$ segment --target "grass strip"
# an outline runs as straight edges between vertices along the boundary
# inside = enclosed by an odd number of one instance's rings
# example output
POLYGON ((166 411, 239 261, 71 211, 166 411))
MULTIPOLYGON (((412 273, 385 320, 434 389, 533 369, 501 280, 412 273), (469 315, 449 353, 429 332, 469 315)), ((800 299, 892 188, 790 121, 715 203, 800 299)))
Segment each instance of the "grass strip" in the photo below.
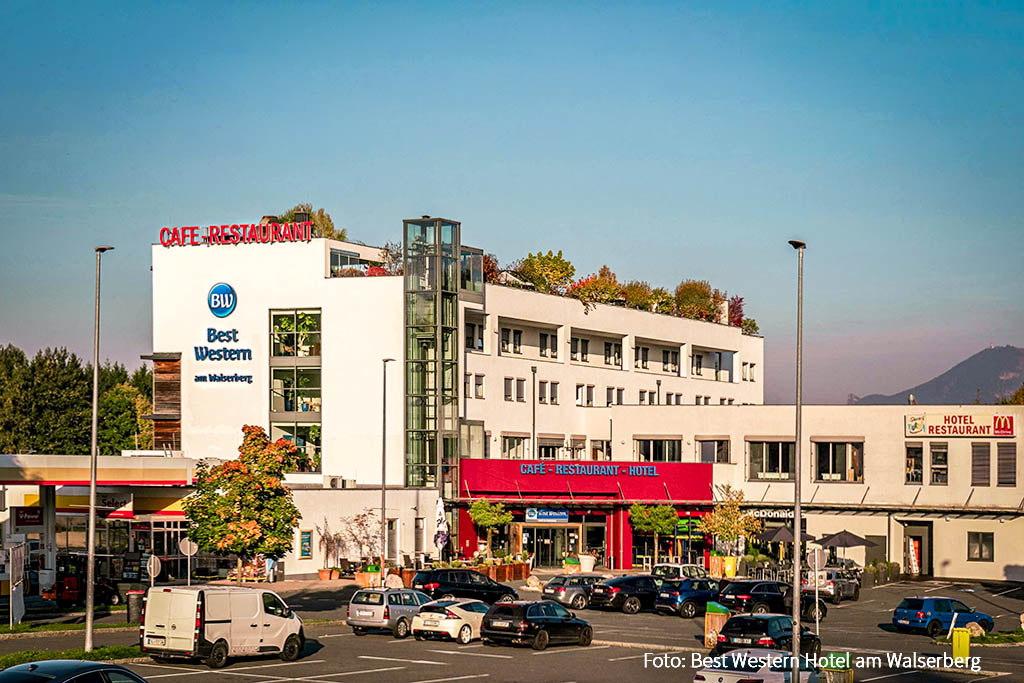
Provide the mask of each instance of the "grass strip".
MULTIPOLYGON (((85 623, 52 623, 24 622, 16 625, 12 630, 8 625, 0 626, 0 634, 34 633, 52 631, 85 630, 85 623)), ((94 623, 94 628, 97 629, 121 628, 133 626, 132 624, 120 623, 94 623)))
MULTIPOLYGON (((970 637, 970 644, 986 645, 1024 643, 1024 629, 1019 628, 1012 631, 990 632, 980 636, 970 637)), ((950 643, 951 639, 947 637, 943 637, 935 640, 938 643, 950 643)))
POLYGON ((125 659, 142 656, 139 646, 106 646, 94 648, 91 652, 87 652, 82 648, 78 648, 58 651, 48 650, 28 650, 0 655, 0 668, 4 669, 16 665, 38 661, 59 659, 101 661, 106 660, 125 659))

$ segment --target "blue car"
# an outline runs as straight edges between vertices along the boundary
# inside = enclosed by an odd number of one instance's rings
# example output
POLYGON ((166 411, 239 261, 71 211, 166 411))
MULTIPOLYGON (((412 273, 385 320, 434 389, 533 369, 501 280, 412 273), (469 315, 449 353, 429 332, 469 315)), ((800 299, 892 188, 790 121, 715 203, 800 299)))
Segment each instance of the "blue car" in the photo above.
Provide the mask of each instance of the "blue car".
POLYGON ((708 602, 717 599, 719 588, 717 581, 701 578, 692 578, 688 579, 667 580, 660 586, 655 605, 656 612, 676 614, 685 618, 691 618, 704 611, 708 602))
POLYGON ((903 599, 893 612, 892 623, 898 631, 923 630, 933 638, 948 632, 955 619, 955 626, 965 626, 971 622, 975 622, 987 632, 994 628, 994 620, 992 616, 975 610, 955 599, 944 597, 913 597, 903 599))

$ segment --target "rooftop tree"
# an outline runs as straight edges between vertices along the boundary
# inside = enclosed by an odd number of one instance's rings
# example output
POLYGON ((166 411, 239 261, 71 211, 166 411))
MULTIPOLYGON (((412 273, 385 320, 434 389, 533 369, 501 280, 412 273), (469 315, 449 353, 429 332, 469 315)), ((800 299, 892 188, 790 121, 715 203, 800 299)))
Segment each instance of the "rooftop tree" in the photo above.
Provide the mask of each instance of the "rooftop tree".
POLYGON ((331 216, 322 208, 314 209, 311 203, 298 203, 279 217, 280 222, 292 222, 296 220, 296 214, 307 214, 312 224, 312 236, 333 239, 343 241, 347 240, 347 230, 343 228, 336 230, 331 216))
POLYGON ((606 264, 598 273, 581 279, 569 286, 567 296, 579 299, 583 303, 585 312, 590 312, 598 303, 614 303, 622 299, 622 288, 614 274, 606 264))
POLYGON ((516 267, 516 275, 521 278, 533 284, 537 291, 555 294, 564 294, 572 281, 575 274, 575 268, 572 263, 563 257, 561 249, 556 253, 550 251, 546 254, 540 252, 528 254, 516 267))

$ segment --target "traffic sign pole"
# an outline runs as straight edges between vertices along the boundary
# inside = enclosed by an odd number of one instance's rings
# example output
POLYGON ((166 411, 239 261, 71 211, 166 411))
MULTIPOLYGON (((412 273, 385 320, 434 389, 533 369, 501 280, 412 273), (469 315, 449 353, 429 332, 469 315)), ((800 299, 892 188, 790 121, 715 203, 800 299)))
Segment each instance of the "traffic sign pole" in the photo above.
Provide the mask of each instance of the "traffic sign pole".
POLYGON ((198 552, 198 547, 194 540, 187 537, 184 537, 179 540, 178 546, 183 555, 185 555, 187 560, 187 585, 191 586, 191 558, 198 552))

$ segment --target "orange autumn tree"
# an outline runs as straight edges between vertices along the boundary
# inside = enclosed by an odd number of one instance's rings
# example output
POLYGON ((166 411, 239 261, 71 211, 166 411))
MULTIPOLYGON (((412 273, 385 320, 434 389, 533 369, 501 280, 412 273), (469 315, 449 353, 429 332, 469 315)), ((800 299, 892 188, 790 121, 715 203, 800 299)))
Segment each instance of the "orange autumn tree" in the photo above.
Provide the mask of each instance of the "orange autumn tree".
POLYGON ((262 555, 278 559, 291 550, 294 532, 300 517, 290 490, 283 485, 284 474, 308 465, 306 457, 294 444, 284 439, 271 442, 262 427, 247 425, 242 428, 243 436, 238 459, 211 466, 204 462, 197 467, 195 490, 182 503, 189 522, 188 536, 198 544, 200 550, 218 555, 236 555, 238 559, 238 581, 241 582, 243 561, 262 555))

